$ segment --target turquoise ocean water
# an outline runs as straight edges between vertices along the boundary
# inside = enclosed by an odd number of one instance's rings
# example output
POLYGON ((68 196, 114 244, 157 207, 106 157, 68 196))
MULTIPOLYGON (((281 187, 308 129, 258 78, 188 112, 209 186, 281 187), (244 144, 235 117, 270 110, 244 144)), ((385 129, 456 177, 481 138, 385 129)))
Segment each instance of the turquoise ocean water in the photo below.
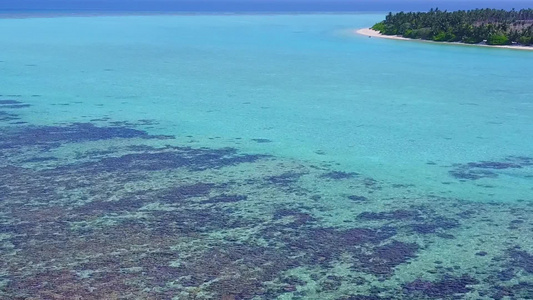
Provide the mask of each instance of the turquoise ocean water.
POLYGON ((277 16, 219 16, 63 18, 2 20, 2 89, 4 94, 41 94, 40 98, 31 101, 39 115, 38 123, 81 122, 107 115, 119 120, 135 119, 160 119, 160 133, 206 138, 218 136, 230 147, 236 137, 245 140, 238 146, 245 150, 319 161, 336 161, 346 170, 362 170, 375 177, 412 184, 432 193, 478 201, 494 201, 531 200, 531 180, 523 170, 506 170, 496 179, 483 180, 490 188, 478 187, 478 181, 462 183, 449 177, 449 166, 453 164, 486 161, 500 161, 510 156, 530 156, 533 152, 532 61, 530 52, 370 39, 352 34, 353 29, 367 27, 380 19, 382 15, 281 15, 277 16), (49 104, 74 101, 81 101, 66 108, 49 104), (253 143, 254 137, 272 140, 269 145, 253 143))
POLYGON ((2 167, 5 227, 0 235, 8 252, 0 285, 3 295, 28 296, 45 290, 64 296, 68 280, 80 296, 89 297, 108 291, 104 281, 117 280, 117 294, 134 299, 306 299, 429 299, 459 297, 482 299, 500 296, 523 300, 531 296, 532 254, 533 150, 533 52, 377 39, 354 34, 355 29, 368 27, 383 18, 383 14, 320 14, 312 15, 108 16, 11 19, 0 19, 0 98, 3 102, 2 167), (240 154, 229 164, 186 170, 170 167, 175 160, 150 158, 144 167, 131 171, 122 160, 107 165, 107 159, 171 150, 166 145, 209 152, 185 155, 185 166, 219 155, 206 149, 236 149, 240 154), (89 247, 81 242, 65 247, 58 242, 69 236, 97 246, 104 254, 124 252, 121 257, 97 263, 97 251, 79 258, 60 253, 89 247), (163 211, 170 216, 157 221, 165 228, 193 224, 202 216, 202 232, 172 233, 172 244, 166 244, 157 226, 147 221, 163 217, 146 212, 163 211), (174 197, 193 194, 185 205, 152 200, 185 183, 194 186, 174 197), (119 246, 98 232, 119 226, 123 236, 139 235, 119 246), (146 250, 147 244, 159 245, 160 254, 148 264, 138 263, 156 250, 146 250), (59 244, 32 259, 33 244, 59 244), (13 270, 29 261, 42 261, 34 271, 13 270), (216 211, 225 211, 226 225, 212 224, 216 211), (219 264, 191 263, 220 256, 219 264), (133 223, 140 219, 146 227, 135 232, 133 223), (311 243, 325 250, 321 253, 301 244, 311 243), (32 279, 42 283, 41 291, 33 291, 32 279), (198 182, 216 183, 217 190, 210 186, 198 187, 198 182), (171 212, 187 207, 186 211, 173 218, 171 212), (77 211, 94 202, 100 207, 77 211), (265 266, 265 261, 280 265, 279 269, 265 266), (149 149, 131 148, 139 142, 149 149), (282 257, 301 257, 287 263, 282 257), (38 241, 28 241, 32 231, 38 241), (76 182, 62 185, 71 176, 76 182))

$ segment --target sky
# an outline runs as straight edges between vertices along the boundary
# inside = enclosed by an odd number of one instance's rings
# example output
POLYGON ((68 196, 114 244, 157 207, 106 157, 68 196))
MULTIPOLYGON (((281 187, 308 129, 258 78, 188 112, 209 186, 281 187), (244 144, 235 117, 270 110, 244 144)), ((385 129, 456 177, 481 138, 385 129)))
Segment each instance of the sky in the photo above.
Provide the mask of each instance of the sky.
POLYGON ((455 0, 0 0, 0 12, 4 13, 26 11, 145 11, 222 12, 278 11, 282 12, 299 11, 329 11, 333 12, 352 11, 398 11, 402 10, 417 11, 424 11, 436 7, 450 10, 480 8, 497 8, 508 9, 533 8, 533 0, 469 0, 465 1, 455 0))

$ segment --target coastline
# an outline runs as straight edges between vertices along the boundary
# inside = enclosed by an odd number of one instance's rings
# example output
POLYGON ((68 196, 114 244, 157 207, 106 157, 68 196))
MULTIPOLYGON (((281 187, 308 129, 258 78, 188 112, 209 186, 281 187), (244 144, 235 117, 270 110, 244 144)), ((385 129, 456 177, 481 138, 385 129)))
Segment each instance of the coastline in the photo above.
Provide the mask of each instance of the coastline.
POLYGON ((412 39, 399 36, 394 36, 384 35, 375 30, 368 28, 364 28, 353 31, 357 34, 372 37, 397 40, 411 41, 424 42, 436 44, 454 45, 469 46, 479 47, 498 48, 518 50, 526 50, 533 51, 533 46, 504 45, 498 45, 476 44, 469 44, 457 42, 439 42, 428 40, 416 39, 412 39))

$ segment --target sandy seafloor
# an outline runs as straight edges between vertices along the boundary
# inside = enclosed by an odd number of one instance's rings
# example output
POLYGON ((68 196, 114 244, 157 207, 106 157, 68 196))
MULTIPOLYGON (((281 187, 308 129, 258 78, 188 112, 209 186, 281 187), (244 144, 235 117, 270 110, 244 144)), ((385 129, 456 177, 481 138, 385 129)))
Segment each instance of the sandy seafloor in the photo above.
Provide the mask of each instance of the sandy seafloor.
POLYGON ((365 28, 380 20, 381 15, 284 15, 276 16, 137 16, 21 19, 0 19, 0 239, 0 299, 533 299, 533 126, 532 57, 530 52, 414 43, 400 43, 351 35, 351 28, 365 28))

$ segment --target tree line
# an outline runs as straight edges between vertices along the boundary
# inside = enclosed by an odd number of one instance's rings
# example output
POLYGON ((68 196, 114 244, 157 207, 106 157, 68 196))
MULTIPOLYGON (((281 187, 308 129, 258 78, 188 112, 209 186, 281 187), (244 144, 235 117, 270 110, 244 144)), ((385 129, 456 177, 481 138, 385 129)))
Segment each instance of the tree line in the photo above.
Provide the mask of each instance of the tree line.
POLYGON ((426 12, 408 12, 390 13, 386 16, 385 20, 374 25, 372 29, 376 30, 385 35, 397 35, 409 38, 448 42, 460 42, 474 44, 485 42, 490 45, 507 45, 515 43, 528 46, 533 45, 533 9, 526 9, 506 11, 505 10, 487 9, 464 10, 449 12, 440 10, 436 8, 426 12))

